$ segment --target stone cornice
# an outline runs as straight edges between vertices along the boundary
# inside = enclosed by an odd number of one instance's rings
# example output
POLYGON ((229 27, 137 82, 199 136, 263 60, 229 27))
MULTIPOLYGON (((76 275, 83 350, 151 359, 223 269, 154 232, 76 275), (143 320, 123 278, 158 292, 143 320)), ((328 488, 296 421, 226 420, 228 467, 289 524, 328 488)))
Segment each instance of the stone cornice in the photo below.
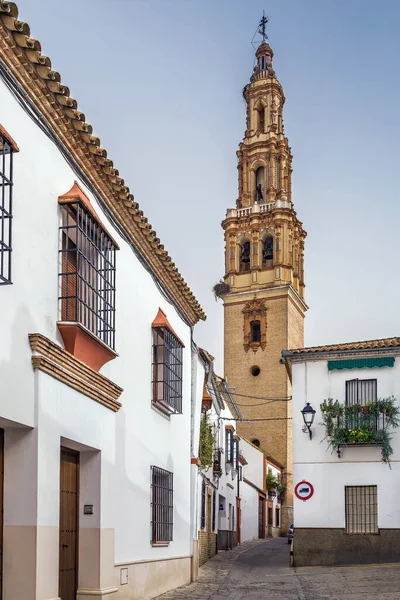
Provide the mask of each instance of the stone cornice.
POLYGON ((34 369, 40 370, 106 407, 116 413, 122 405, 118 400, 123 390, 123 389, 102 375, 92 369, 54 342, 39 333, 29 334, 29 339, 32 351, 32 364, 34 369))

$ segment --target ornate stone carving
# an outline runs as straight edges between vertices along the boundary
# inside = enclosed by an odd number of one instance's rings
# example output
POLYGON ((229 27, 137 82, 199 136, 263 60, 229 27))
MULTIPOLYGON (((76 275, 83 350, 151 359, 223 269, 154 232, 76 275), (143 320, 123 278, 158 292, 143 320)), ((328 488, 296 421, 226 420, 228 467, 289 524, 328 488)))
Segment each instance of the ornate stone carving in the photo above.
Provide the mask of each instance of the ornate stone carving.
POLYGON ((266 334, 267 322, 266 324, 267 309, 264 300, 254 297, 254 299, 246 303, 242 311, 244 318, 244 324, 243 328, 244 334, 244 348, 247 353, 250 348, 255 352, 261 347, 263 351, 266 346, 266 334), (259 339, 252 339, 252 328, 251 323, 255 321, 260 321, 260 330, 259 339))

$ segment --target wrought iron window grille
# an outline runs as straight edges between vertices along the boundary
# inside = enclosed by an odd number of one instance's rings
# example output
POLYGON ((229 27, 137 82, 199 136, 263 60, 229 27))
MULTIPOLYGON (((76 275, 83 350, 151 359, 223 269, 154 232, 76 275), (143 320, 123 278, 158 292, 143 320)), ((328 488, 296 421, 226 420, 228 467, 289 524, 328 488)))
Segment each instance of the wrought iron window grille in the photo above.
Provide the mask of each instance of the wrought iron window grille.
POLYGON ((345 486, 345 506, 346 528, 346 533, 353 534, 378 534, 378 530, 377 486, 345 486))
POLYGON ((153 404, 168 414, 182 414, 182 392, 183 370, 183 345, 167 327, 153 327, 153 379, 152 383, 153 391, 153 404))
POLYGON ((151 466, 151 496, 152 518, 151 524, 152 536, 152 543, 166 543, 173 540, 173 473, 155 466, 151 466))
POLYGON ((234 447, 233 432, 230 430, 226 429, 225 447, 226 449, 226 463, 233 464, 234 462, 234 447))
POLYGON ((61 316, 61 321, 78 322, 96 336, 111 349, 115 350, 115 304, 116 282, 116 247, 113 241, 80 200, 62 205, 62 223, 60 227, 60 270, 59 275, 61 295, 59 297, 61 316))
POLYGON ((6 138, 0 133, 0 285, 11 284, 12 231, 12 226, 13 176, 13 148, 6 138))

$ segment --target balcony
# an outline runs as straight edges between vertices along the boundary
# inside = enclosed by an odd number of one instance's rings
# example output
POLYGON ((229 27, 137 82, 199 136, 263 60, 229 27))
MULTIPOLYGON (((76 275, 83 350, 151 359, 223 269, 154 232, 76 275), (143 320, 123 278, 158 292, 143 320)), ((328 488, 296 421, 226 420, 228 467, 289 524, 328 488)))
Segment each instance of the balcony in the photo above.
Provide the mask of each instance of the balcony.
POLYGON ((288 200, 286 196, 282 196, 282 197, 274 202, 266 203, 260 205, 256 202, 255 204, 251 206, 238 209, 228 209, 226 214, 226 218, 236 218, 249 217, 253 215, 260 214, 264 214, 270 212, 274 209, 292 209, 292 202, 288 200))
POLYGON ((391 397, 377 400, 373 402, 349 404, 341 403, 332 399, 325 400, 320 406, 323 423, 325 427, 327 440, 330 447, 337 452, 339 459, 342 454, 342 448, 361 446, 381 446, 382 461, 389 462, 393 451, 390 443, 392 430, 400 425, 399 410, 395 398, 391 397))

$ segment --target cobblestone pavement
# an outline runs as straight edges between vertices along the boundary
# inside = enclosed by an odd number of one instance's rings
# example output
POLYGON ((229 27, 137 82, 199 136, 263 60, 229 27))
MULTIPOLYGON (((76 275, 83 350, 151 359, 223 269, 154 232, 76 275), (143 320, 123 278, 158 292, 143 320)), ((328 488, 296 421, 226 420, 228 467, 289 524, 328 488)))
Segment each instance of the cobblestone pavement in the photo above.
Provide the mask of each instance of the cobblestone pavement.
POLYGON ((400 600, 400 565, 375 565, 344 567, 316 567, 292 569, 289 565, 289 546, 286 539, 277 539, 259 540, 245 543, 229 552, 221 552, 200 568, 198 581, 157 597, 157 600, 343 600, 400 600))

